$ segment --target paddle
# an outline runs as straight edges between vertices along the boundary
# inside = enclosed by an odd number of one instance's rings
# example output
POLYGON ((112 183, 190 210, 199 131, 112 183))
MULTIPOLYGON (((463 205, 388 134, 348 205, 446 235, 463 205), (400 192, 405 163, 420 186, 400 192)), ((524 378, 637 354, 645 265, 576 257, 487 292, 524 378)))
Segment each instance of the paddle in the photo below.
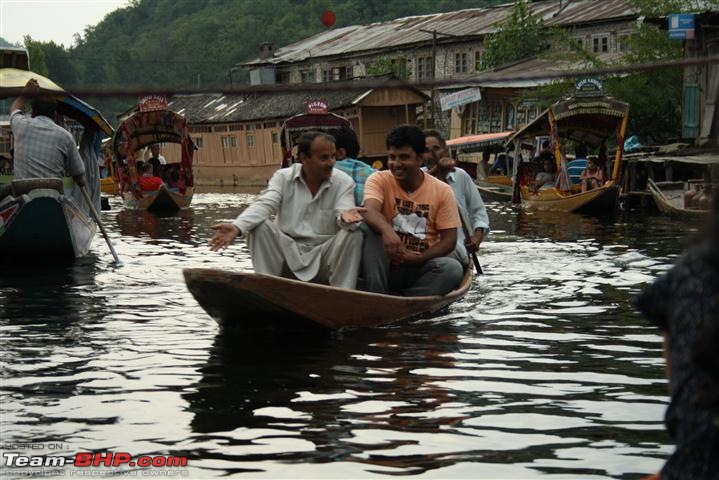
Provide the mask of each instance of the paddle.
MULTIPOLYGON (((468 253, 471 257, 473 261, 476 271, 478 275, 482 275, 483 271, 477 257, 475 253, 468 250, 468 253)), ((458 207, 458 211, 461 222, 464 235, 467 240, 471 237, 465 221, 463 216, 462 216, 461 212, 458 207)))
POLYGON ((100 219, 98 213, 95 208, 92 202, 86 189, 85 185, 78 185, 82 193, 86 203, 88 205, 93 218, 99 227, 104 238, 114 258, 115 262, 117 266, 121 266, 122 264, 113 246, 105 229, 104 225, 100 219))

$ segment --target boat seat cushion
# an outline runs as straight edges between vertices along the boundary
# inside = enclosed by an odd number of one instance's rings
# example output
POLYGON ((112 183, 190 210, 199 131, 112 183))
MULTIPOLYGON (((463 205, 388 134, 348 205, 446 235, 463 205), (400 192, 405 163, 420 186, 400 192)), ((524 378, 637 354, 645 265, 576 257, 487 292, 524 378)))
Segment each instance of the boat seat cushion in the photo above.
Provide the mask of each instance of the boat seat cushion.
POLYGON ((16 197, 28 193, 33 190, 38 189, 49 189, 54 190, 61 194, 64 194, 62 178, 33 178, 31 179, 26 179, 14 180, 11 182, 12 190, 12 194, 16 197))

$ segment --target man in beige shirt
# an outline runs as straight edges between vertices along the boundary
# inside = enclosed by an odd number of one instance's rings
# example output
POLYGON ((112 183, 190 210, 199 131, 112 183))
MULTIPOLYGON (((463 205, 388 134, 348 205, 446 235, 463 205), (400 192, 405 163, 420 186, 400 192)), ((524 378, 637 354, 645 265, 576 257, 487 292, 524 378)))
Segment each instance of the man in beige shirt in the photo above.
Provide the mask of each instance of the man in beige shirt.
POLYGON ((318 132, 308 132, 301 136, 298 145, 298 155, 302 163, 278 170, 271 179, 266 190, 233 222, 214 225, 215 234, 210 241, 210 248, 215 251, 226 247, 237 237, 247 236, 254 269, 258 273, 287 277, 289 272, 298 279, 350 289, 355 289, 362 252, 362 234, 357 228, 365 209, 354 205, 354 181, 346 174, 333 168, 335 161, 334 137, 318 132), (276 215, 275 221, 270 220, 271 215, 276 215))

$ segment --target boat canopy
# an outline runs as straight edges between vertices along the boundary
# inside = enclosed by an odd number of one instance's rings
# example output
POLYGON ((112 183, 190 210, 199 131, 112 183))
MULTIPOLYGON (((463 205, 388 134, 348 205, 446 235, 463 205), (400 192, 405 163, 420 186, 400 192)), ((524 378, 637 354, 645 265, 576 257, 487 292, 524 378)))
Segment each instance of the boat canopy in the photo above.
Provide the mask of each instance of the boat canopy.
POLYGON ((502 145, 513 132, 514 131, 506 131, 500 132, 465 136, 446 141, 447 145, 459 151, 468 153, 481 151, 490 146, 502 145))
POLYGON ((283 125, 281 134, 283 151, 290 150, 296 143, 300 135, 305 132, 318 130, 325 131, 331 129, 346 127, 351 128, 351 122, 343 117, 334 113, 326 112, 328 113, 305 113, 296 115, 286 120, 283 125))
POLYGON ((527 137, 532 137, 551 134, 552 121, 556 130, 555 134, 559 138, 567 138, 597 148, 611 135, 614 135, 628 114, 629 108, 628 104, 609 97, 573 98, 555 103, 532 122, 518 131, 509 138, 508 142, 527 137))
POLYGON ((36 78, 40 87, 40 91, 56 99, 58 103, 57 108, 59 113, 80 123, 86 128, 92 125, 98 128, 108 137, 112 137, 114 130, 98 110, 66 91, 51 80, 34 72, 12 68, 1 68, 0 73, 0 98, 6 98, 16 96, 31 78, 36 78))
POLYGON ((184 139, 189 139, 189 134, 185 117, 169 110, 143 112, 138 111, 123 120, 119 126, 113 142, 114 151, 121 158, 126 157, 130 151, 134 152, 155 143, 175 143, 182 144, 184 139))

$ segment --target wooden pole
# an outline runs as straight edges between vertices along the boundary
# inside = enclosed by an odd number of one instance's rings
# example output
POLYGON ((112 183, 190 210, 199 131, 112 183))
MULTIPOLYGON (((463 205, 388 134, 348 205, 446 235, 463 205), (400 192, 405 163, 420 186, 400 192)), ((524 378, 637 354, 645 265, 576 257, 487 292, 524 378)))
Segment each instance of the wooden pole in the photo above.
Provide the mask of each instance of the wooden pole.
POLYGON ((105 239, 117 266, 121 266, 122 264, 111 242, 103 224, 99 217, 99 215, 94 206, 84 185, 78 185, 89 208, 92 216, 95 221, 100 229, 102 234, 105 239))
MULTIPOLYGON (((458 207, 458 212, 460 219, 462 227, 463 232, 465 237, 465 240, 469 240, 471 236, 468 228, 460 209, 458 207)), ((467 251, 473 262, 476 271, 478 275, 482 275, 483 271, 477 257, 475 253, 467 251)))

